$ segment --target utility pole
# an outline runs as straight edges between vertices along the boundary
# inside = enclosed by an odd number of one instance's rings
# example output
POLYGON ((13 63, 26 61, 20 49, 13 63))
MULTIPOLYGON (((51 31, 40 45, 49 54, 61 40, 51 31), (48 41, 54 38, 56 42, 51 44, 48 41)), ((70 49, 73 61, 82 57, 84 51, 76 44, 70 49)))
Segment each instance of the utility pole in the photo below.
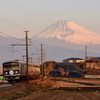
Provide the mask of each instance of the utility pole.
POLYGON ((27 71, 27 84, 29 79, 28 78, 28 37, 27 32, 28 32, 30 31, 25 31, 26 33, 26 59, 27 71))
POLYGON ((85 60, 87 60, 87 46, 85 46, 85 60))
MULTIPOLYGON (((30 46, 30 44, 28 44, 28 37, 27 32, 30 32, 28 31, 23 31, 26 32, 26 44, 11 44, 9 45, 13 47, 16 46, 26 46, 26 61, 27 71, 27 82, 28 84, 28 79, 29 81, 28 76, 28 46, 30 46)), ((24 60, 24 58, 25 56, 22 56, 24 60)))
POLYGON ((44 54, 44 64, 45 62, 44 67, 44 75, 46 75, 46 61, 45 52, 44 54))
POLYGON ((39 67, 40 65, 40 56, 39 58, 39 67))
POLYGON ((44 44, 41 44, 41 65, 42 69, 41 67, 42 72, 41 70, 42 74, 42 81, 43 79, 43 50, 42 45, 44 44))

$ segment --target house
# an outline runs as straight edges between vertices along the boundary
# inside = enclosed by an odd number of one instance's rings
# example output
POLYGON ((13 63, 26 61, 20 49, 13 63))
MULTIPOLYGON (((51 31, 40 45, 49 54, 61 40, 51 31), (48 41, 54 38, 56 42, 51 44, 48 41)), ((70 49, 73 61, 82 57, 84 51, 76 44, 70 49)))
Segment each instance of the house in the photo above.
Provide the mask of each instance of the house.
POLYGON ((75 58, 71 57, 73 58, 64 59, 63 62, 66 63, 74 63, 85 62, 85 60, 80 58, 75 58))

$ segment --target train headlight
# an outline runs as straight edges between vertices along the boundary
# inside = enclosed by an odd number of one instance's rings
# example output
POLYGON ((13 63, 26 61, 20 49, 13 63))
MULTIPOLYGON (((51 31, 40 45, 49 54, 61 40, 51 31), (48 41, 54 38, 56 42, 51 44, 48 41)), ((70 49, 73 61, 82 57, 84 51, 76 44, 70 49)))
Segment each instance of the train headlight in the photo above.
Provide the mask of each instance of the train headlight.
POLYGON ((15 71, 15 74, 19 73, 17 72, 19 71, 15 71))
POLYGON ((5 72, 5 74, 8 74, 8 72, 5 72))

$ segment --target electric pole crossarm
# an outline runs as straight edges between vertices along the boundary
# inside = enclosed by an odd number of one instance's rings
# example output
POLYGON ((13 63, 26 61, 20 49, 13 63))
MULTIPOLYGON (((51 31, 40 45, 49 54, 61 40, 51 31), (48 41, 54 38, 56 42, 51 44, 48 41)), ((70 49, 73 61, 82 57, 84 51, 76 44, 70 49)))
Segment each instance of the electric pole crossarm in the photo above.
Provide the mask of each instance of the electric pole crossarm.
MULTIPOLYGON (((10 44, 10 46, 26 46, 26 44, 10 44)), ((31 44, 28 44, 28 46, 31 46, 31 44)))
POLYGON ((33 55, 42 55, 40 54, 30 54, 33 55))

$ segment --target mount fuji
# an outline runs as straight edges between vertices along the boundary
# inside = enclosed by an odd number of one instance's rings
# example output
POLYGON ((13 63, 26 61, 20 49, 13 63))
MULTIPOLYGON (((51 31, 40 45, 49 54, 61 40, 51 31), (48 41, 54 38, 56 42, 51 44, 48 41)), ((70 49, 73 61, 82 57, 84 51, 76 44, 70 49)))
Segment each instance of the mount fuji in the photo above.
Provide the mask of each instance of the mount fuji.
POLYGON ((45 30, 36 36, 36 37, 40 38, 49 39, 57 38, 56 39, 65 41, 67 43, 72 43, 81 45, 94 44, 92 45, 96 44, 100 44, 100 35, 91 31, 88 30, 70 21, 65 20, 61 20, 53 24, 45 30))
POLYGON ((44 43, 44 48, 48 51, 46 52, 47 54, 47 58, 55 59, 60 60, 67 59, 65 58, 72 57, 78 57, 85 58, 85 46, 87 46, 87 56, 100 56, 99 54, 100 40, 100 34, 90 31, 68 20, 61 20, 53 24, 43 31, 34 37, 34 39, 42 43, 43 45, 44 43))

